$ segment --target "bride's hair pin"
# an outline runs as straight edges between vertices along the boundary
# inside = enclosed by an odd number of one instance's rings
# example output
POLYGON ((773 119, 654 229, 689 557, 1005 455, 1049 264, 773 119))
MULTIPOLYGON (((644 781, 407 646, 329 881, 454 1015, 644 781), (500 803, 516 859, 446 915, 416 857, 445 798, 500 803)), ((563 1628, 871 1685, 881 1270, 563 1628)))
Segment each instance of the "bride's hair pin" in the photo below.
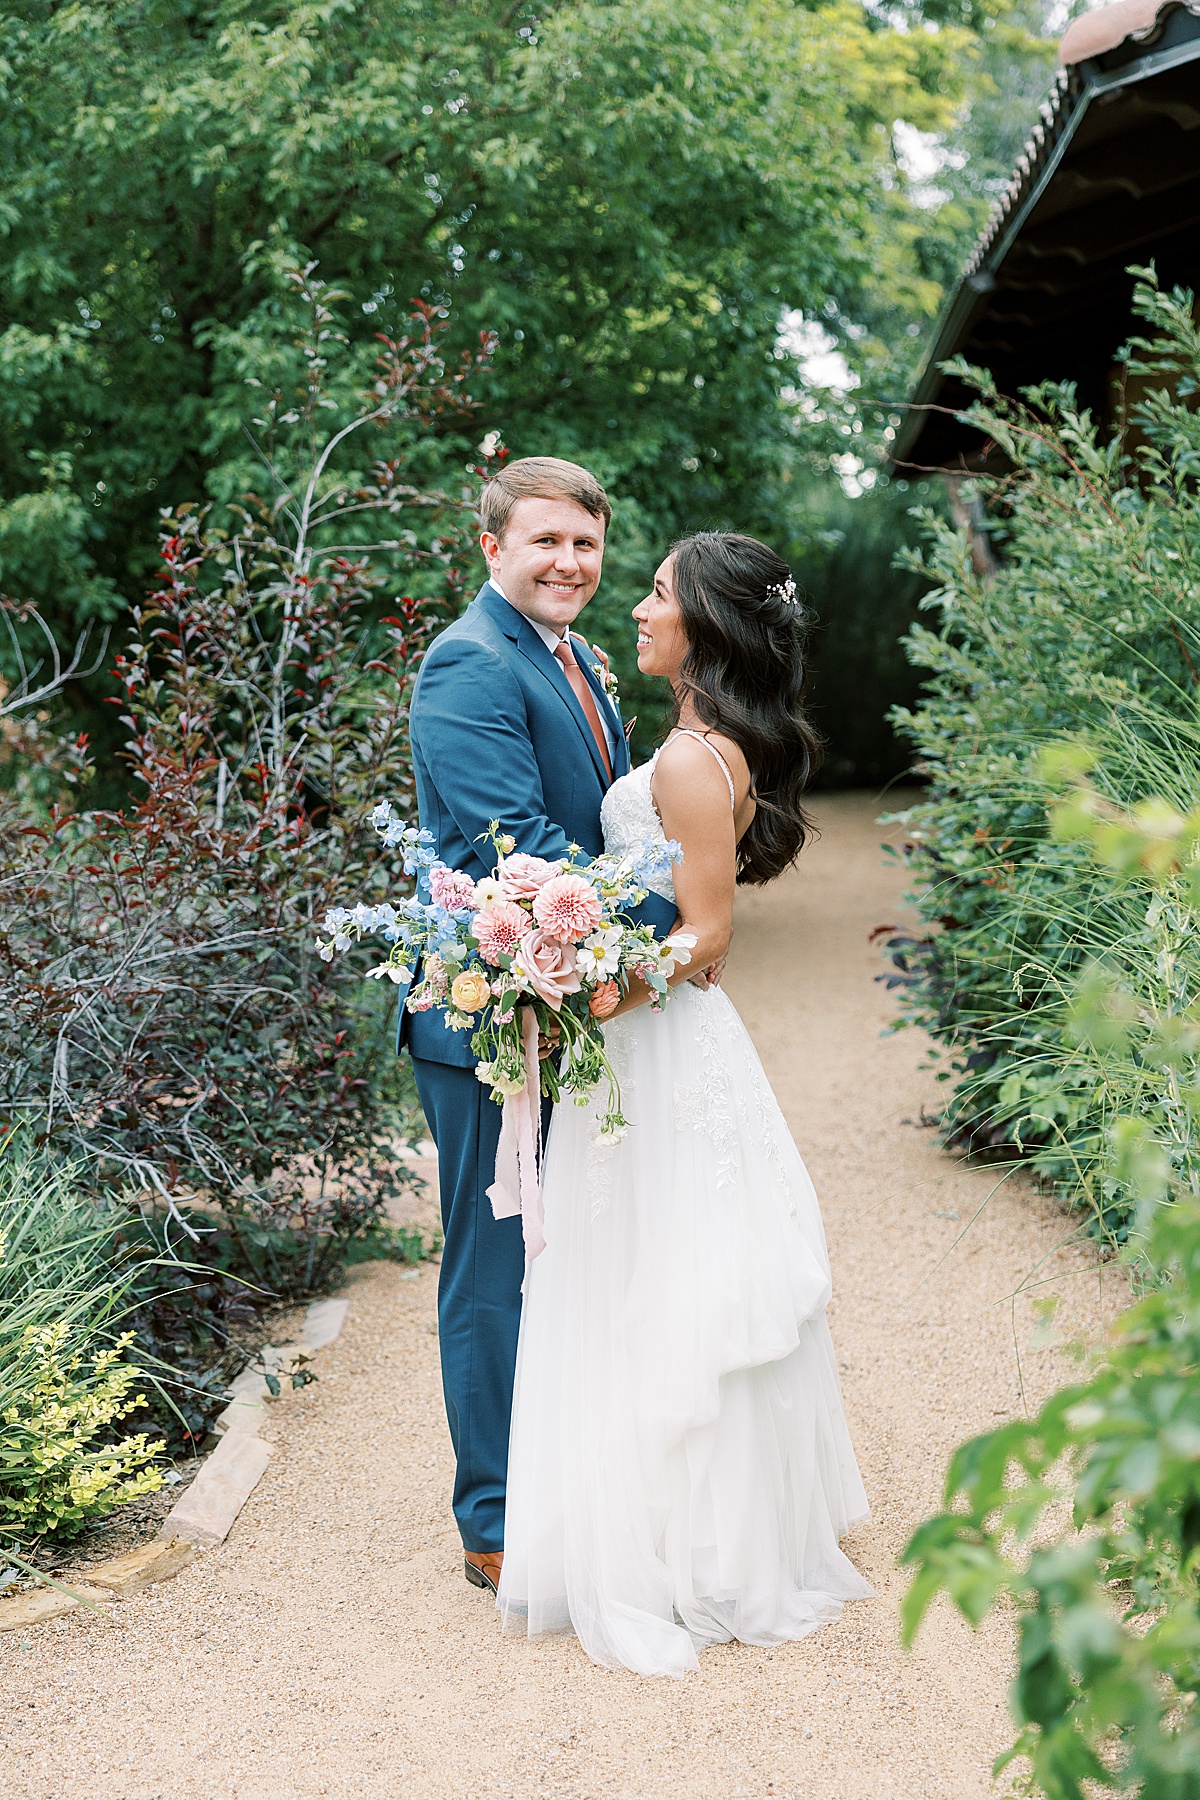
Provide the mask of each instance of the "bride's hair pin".
POLYGON ((790 606, 798 605, 798 595, 796 581, 790 575, 785 582, 768 587, 766 591, 768 599, 778 599, 790 606))

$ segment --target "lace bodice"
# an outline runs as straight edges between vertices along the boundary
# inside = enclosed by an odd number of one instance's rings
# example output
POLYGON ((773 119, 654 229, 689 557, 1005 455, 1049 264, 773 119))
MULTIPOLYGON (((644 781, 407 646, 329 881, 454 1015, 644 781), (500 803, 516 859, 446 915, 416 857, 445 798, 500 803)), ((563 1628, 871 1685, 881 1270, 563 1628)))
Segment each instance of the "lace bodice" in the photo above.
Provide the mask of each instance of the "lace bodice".
MULTIPOLYGON (((617 857, 637 852, 648 845, 666 846, 667 841, 651 789, 653 774, 664 743, 649 761, 612 784, 605 796, 601 810, 601 820, 606 854, 617 857)), ((735 782, 728 763, 706 734, 685 728, 678 728, 667 740, 668 744, 675 736, 688 736, 702 743, 722 768, 728 788, 731 807, 736 810, 735 782)), ((649 879, 646 884, 649 890, 668 900, 675 900, 673 877, 668 873, 658 879, 649 879)))
MULTIPOLYGON (((666 845, 665 834, 649 788, 657 757, 658 752, 651 760, 613 782, 605 794, 601 809, 601 820, 606 854, 617 857, 635 853, 648 843, 666 845)), ((670 872, 648 884, 650 890, 672 902, 675 897, 670 872)))

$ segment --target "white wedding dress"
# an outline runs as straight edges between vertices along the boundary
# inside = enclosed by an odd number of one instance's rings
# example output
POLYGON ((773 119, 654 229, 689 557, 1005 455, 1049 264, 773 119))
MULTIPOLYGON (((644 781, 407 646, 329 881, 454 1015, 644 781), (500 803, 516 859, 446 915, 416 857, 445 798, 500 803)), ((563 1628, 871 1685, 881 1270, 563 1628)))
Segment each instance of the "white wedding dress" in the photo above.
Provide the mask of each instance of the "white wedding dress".
MULTIPOLYGON (((505 1628, 532 1635, 573 1629, 593 1661, 650 1675, 680 1676, 698 1666, 697 1649, 733 1638, 761 1646, 802 1637, 872 1590, 840 1550, 838 1540, 869 1509, 846 1428, 826 1310, 832 1288, 817 1198, 749 1037, 725 992, 683 984, 658 1014, 644 1007, 604 1028, 630 1129, 620 1143, 597 1143, 598 1107, 561 1104, 554 1111, 543 1169, 546 1247, 527 1271, 510 1442, 504 1561, 498 1601, 505 1628)), ((621 855, 663 834, 650 792, 651 762, 612 784, 601 811, 606 852, 621 855)))

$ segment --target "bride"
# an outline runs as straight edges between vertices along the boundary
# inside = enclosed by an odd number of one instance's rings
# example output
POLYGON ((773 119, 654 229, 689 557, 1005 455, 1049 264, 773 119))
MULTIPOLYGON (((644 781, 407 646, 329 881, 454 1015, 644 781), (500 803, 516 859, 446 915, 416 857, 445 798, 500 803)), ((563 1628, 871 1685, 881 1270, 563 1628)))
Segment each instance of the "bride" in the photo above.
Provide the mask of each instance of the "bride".
MULTIPOLYGON (((556 1107, 543 1168, 546 1249, 527 1270, 511 1431, 504 1557, 498 1599, 505 1628, 532 1635, 572 1629, 595 1662, 648 1675, 681 1675, 698 1667, 698 1649, 734 1638, 759 1646, 799 1638, 838 1615, 845 1600, 872 1594, 837 1542, 868 1507, 846 1427, 825 1311, 832 1288, 817 1197, 744 1027, 722 988, 690 986, 682 969, 664 1012, 649 1011, 647 988, 631 987, 604 1030, 630 1129, 619 1143, 599 1141, 596 1107, 556 1107)), ((652 760, 610 786, 601 812, 606 852, 619 855, 652 839, 678 840, 684 855, 661 889, 696 940, 692 968, 721 962, 730 943, 735 883, 766 883, 791 865, 807 837, 800 797, 813 762, 814 738, 802 711, 801 613, 788 569, 766 546, 740 534, 704 533, 681 541, 658 570, 653 591, 636 609, 639 669, 672 683, 676 726, 652 760)))

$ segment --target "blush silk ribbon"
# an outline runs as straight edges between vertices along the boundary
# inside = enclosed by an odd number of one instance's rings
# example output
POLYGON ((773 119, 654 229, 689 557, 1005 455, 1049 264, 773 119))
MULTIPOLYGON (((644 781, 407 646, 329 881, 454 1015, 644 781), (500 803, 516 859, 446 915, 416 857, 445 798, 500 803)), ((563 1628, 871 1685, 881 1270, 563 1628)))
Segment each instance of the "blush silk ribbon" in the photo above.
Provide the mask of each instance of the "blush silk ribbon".
POLYGON ((521 1007, 521 1025, 526 1074, 525 1086, 518 1094, 504 1098, 500 1137, 496 1153, 495 1179, 487 1191, 495 1219, 521 1216, 527 1265, 545 1248, 544 1223, 539 1165, 541 1137, 540 1073, 537 1018, 533 1007, 521 1007))

